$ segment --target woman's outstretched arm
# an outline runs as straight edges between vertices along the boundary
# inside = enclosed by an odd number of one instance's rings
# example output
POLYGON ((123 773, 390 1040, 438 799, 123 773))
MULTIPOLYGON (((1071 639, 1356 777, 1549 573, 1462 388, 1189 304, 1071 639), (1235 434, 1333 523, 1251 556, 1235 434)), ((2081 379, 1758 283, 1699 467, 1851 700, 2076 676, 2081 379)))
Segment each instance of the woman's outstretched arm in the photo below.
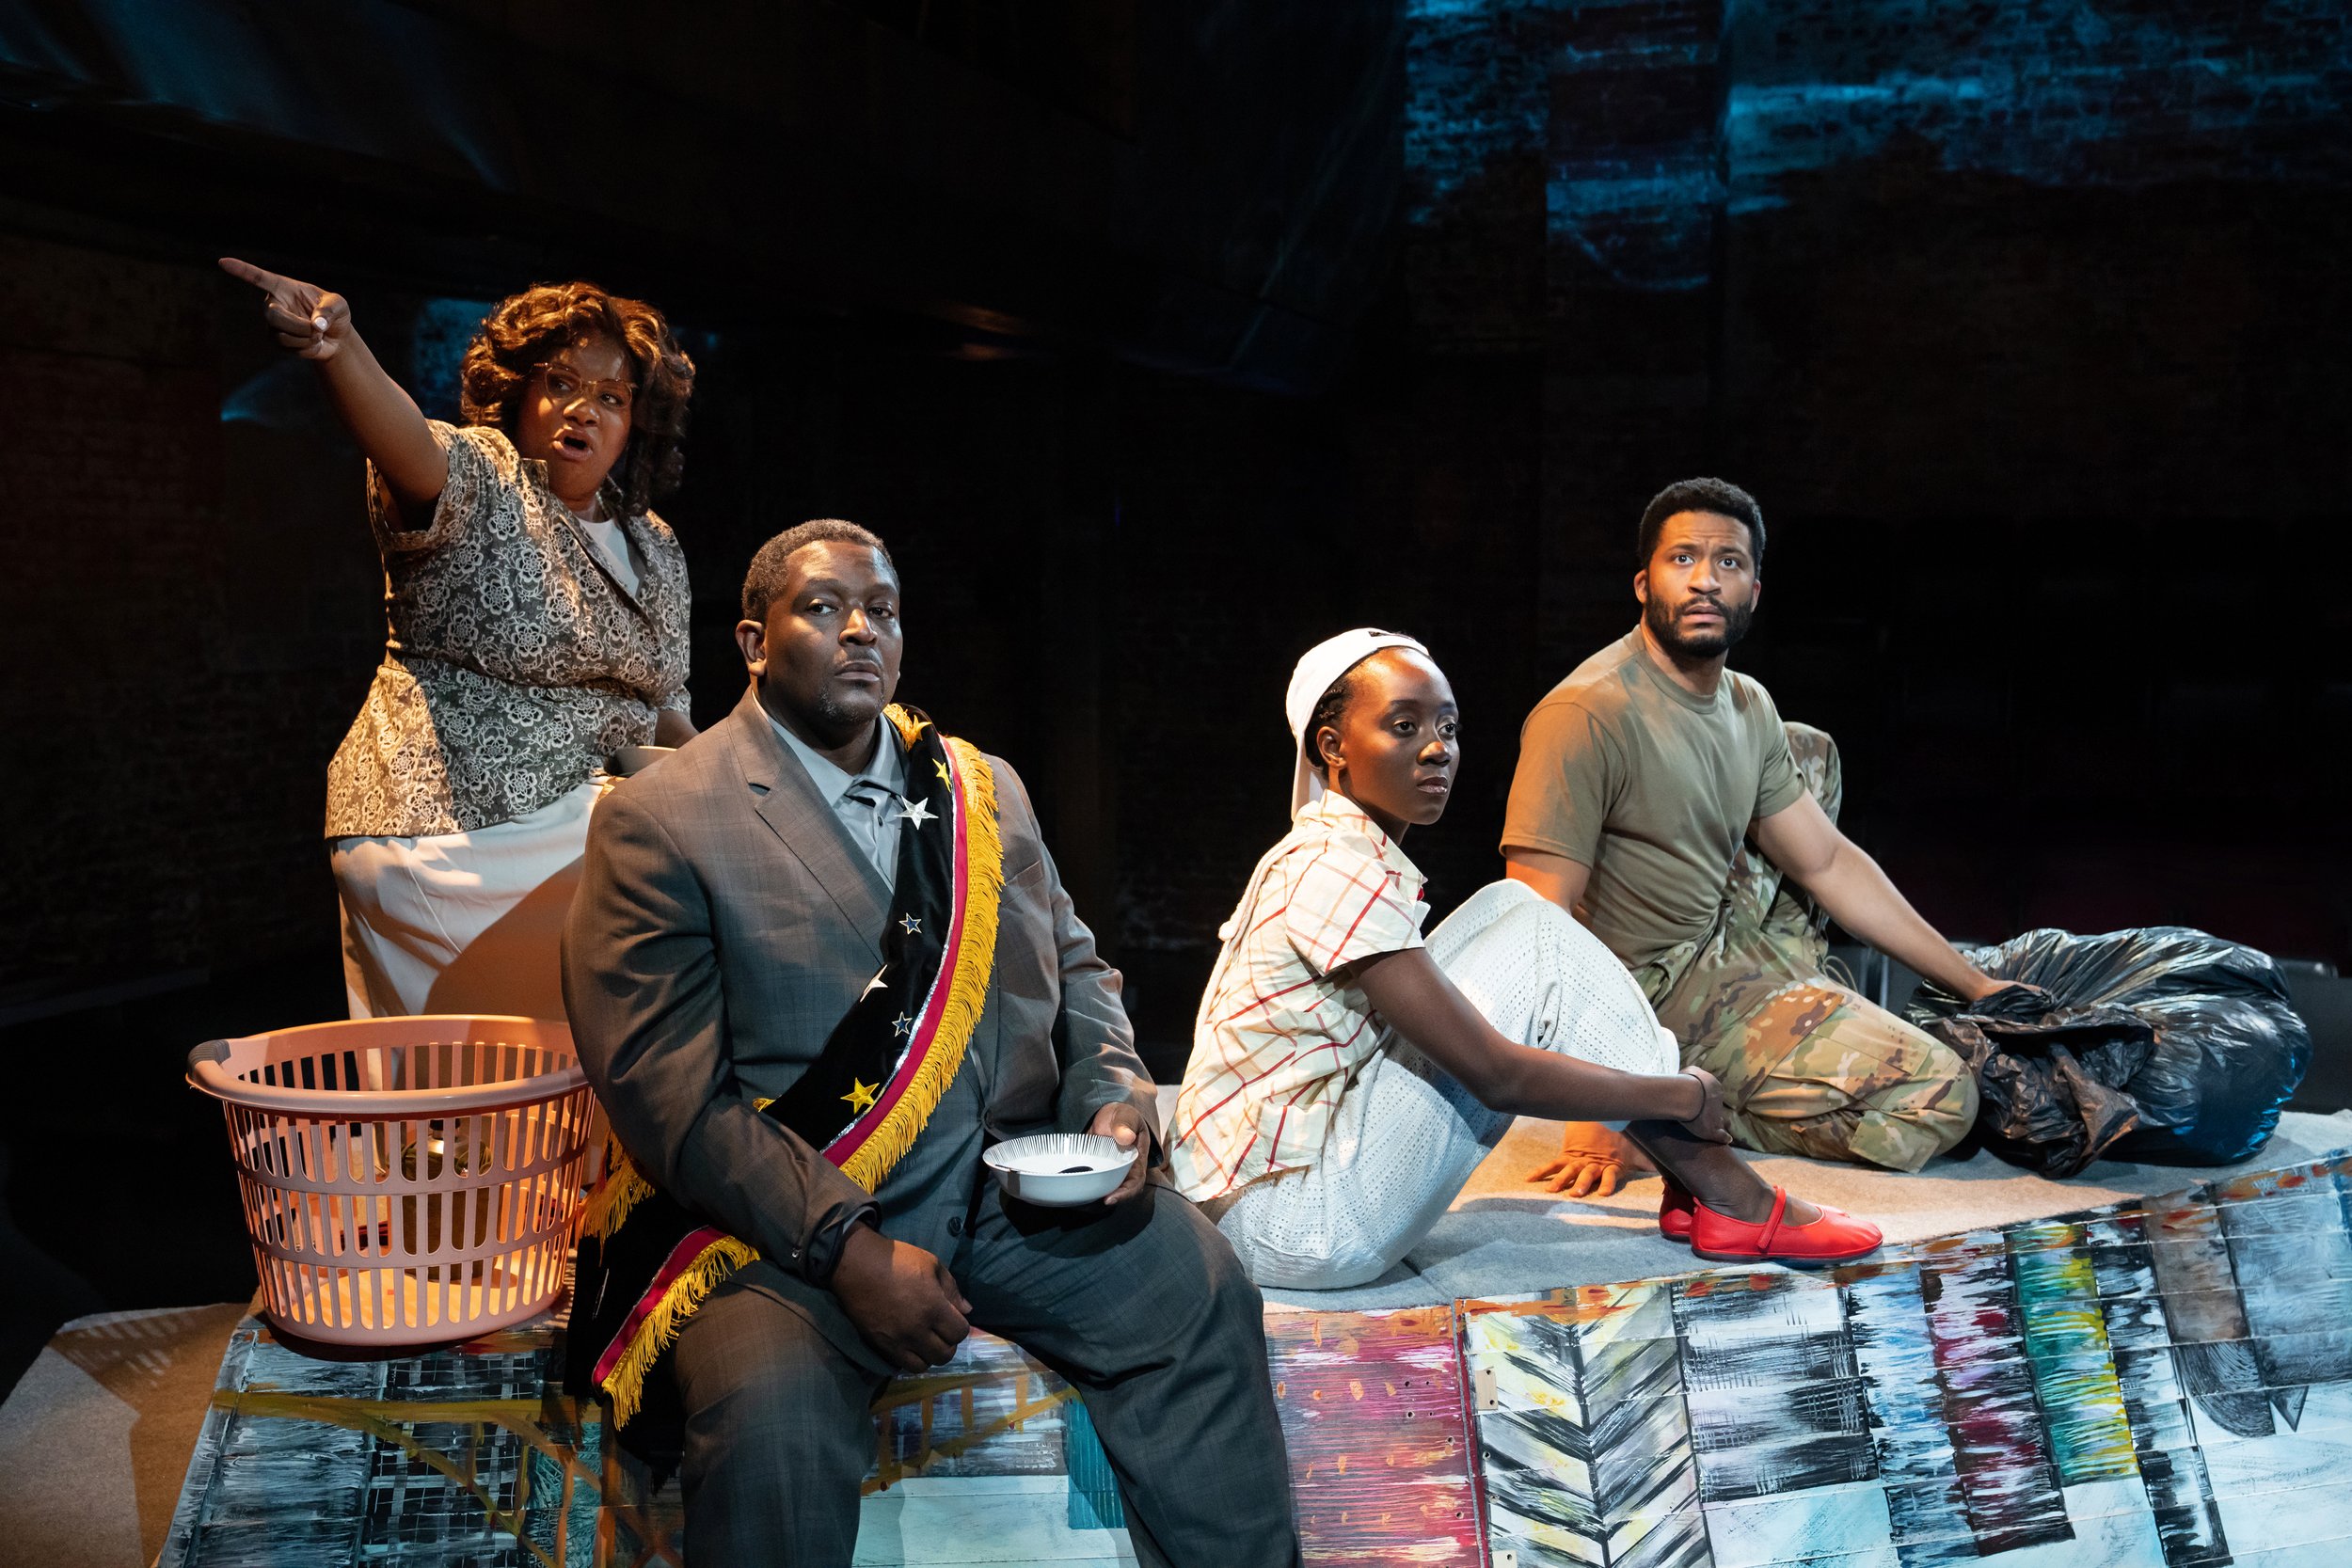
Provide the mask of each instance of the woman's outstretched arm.
POLYGON ((1421 947, 1368 958, 1340 975, 1361 990, 1381 1016, 1403 1038, 1453 1076, 1491 1110, 1565 1120, 1656 1120, 1685 1124, 1693 1135, 1713 1142, 1728 1142, 1721 1098, 1711 1079, 1694 1069, 1669 1075, 1634 1074, 1512 1041, 1495 1030, 1421 947))
POLYGON ((219 258, 219 265, 229 273, 264 292, 264 319, 283 347, 314 363, 335 410, 390 490, 403 515, 425 520, 448 482, 448 459, 420 408, 375 359, 352 325, 349 303, 342 296, 231 258, 219 258))

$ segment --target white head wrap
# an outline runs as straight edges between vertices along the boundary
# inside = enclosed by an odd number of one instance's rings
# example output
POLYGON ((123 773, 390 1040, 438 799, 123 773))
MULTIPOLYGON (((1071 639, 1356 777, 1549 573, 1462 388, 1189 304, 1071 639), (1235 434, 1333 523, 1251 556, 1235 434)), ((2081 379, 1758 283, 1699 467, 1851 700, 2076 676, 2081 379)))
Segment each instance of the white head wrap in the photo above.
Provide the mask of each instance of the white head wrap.
POLYGON ((1296 748, 1291 810, 1293 816, 1325 793, 1324 782, 1309 761, 1307 726, 1321 697, 1348 670, 1380 649, 1402 646, 1427 656, 1426 646, 1410 636, 1366 627, 1343 632, 1311 648, 1296 663, 1286 693, 1285 711, 1296 748))

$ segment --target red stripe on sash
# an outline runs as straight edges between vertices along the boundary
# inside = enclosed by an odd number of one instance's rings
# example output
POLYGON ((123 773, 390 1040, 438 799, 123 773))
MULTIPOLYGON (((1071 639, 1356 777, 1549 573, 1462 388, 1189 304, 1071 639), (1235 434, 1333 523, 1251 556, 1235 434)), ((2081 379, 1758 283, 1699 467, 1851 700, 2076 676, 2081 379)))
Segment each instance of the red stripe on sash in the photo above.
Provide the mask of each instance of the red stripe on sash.
POLYGON ((673 1249, 646 1291, 641 1296, 621 1328, 600 1355, 593 1370, 597 1385, 603 1385, 626 1351, 635 1339, 646 1318, 655 1310, 673 1283, 689 1269, 707 1248, 726 1235, 717 1227, 705 1227, 692 1231, 673 1249))

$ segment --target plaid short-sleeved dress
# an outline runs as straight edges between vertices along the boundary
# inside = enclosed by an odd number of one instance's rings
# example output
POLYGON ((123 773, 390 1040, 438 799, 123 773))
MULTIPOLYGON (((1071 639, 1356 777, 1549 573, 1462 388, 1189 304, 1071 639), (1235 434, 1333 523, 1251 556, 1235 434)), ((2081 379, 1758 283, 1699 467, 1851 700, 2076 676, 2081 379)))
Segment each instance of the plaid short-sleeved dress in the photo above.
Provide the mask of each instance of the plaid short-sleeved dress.
POLYGON ((1196 1022, 1193 1051, 1171 1122, 1170 1164, 1179 1190, 1202 1202, 1270 1174, 1313 1164, 1349 1076, 1384 1043, 1387 1033, 1363 992, 1333 975, 1361 958, 1422 945, 1423 877, 1390 836, 1346 797, 1328 793, 1300 810, 1290 832, 1262 863, 1231 923, 1196 1022))

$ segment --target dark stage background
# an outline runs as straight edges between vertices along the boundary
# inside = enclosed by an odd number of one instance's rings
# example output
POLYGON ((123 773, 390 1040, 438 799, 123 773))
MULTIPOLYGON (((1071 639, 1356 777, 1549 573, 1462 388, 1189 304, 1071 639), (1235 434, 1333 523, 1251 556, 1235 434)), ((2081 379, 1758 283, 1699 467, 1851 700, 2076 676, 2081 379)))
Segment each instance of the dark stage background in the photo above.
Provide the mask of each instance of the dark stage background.
POLYGON ((59 1319, 86 1310, 227 1299, 250 1288, 215 1112, 178 1082, 190 1043, 340 1012, 322 774, 379 657, 381 583, 360 516, 358 458, 212 256, 233 252, 350 293, 360 330, 436 414, 454 412, 453 363, 485 302, 534 279, 586 275, 670 309, 701 366, 685 490, 666 506, 696 574, 695 717, 715 722, 742 688, 729 635, 741 567, 761 538, 806 515, 850 515, 890 539, 910 597, 906 697, 1015 763, 1034 793, 1080 909, 1122 968, 1154 1067, 1176 1076, 1218 922, 1284 816, 1283 681, 1298 650, 1345 625, 1400 626, 1431 642, 1468 711, 1466 782, 1448 820, 1412 839, 1440 912, 1490 876, 1519 718, 1578 659, 1631 625, 1631 530, 1645 497, 1674 477, 1720 472, 1758 494, 1772 528, 1764 610, 1736 661, 1847 749, 1850 829, 1951 936, 2185 921, 2297 959, 2324 1049, 2346 1043, 2320 967, 2352 959, 2341 738, 2352 721, 2344 575, 2352 24, 2328 1, 2021 4, 1232 0, 724 0, 700 7, 373 0, 340 5, 0 2, 0 603, 12 895, 0 911, 0 1037, 13 1088, 0 1137, 9 1375, 59 1319))

